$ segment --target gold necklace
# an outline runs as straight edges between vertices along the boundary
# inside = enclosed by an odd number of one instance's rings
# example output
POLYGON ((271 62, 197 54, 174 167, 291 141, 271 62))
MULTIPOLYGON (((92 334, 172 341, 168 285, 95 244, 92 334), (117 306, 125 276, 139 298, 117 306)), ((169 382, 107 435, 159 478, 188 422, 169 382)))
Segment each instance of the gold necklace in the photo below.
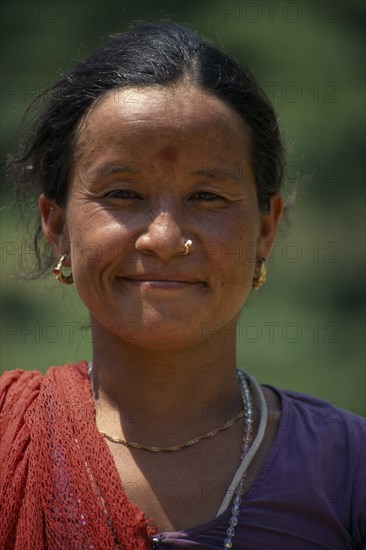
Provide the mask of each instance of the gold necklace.
POLYGON ((99 430, 102 435, 111 442, 121 444, 125 446, 157 453, 160 452, 174 452, 193 445, 199 442, 204 439, 210 438, 232 426, 234 423, 245 415, 245 410, 243 410, 230 420, 220 427, 210 431, 206 434, 201 436, 196 437, 182 444, 168 447, 147 446, 137 443, 132 442, 128 442, 123 439, 113 437, 100 430, 99 430))

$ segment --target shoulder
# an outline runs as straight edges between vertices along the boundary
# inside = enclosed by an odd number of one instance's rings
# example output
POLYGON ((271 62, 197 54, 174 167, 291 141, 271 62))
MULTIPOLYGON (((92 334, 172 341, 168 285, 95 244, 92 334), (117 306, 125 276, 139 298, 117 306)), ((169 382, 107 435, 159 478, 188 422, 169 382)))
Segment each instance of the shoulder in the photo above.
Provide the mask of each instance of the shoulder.
POLYGON ((35 370, 25 370, 19 369, 4 372, 0 378, 0 437, 2 444, 2 460, 16 448, 26 448, 30 439, 30 430, 33 424, 37 424, 40 420, 35 411, 42 409, 42 404, 52 402, 61 395, 60 402, 65 404, 69 390, 74 389, 74 394, 80 394, 80 389, 87 379, 87 363, 83 361, 76 364, 70 364, 54 367, 49 367, 45 374, 35 370))
POLYGON ((85 376, 87 363, 83 361, 76 364, 70 364, 54 367, 50 367, 44 375, 41 371, 31 370, 17 369, 10 371, 5 371, 0 377, 0 407, 1 431, 3 431, 8 422, 13 422, 17 419, 24 417, 24 415, 40 394, 44 385, 51 378, 55 380, 61 380, 72 373, 85 376))
MULTIPOLYGON (((43 535, 42 484, 38 483, 47 470, 45 457, 50 456, 50 460, 59 460, 59 455, 50 451, 55 440, 55 422, 67 405, 65 397, 71 386, 79 393, 83 380, 87 379, 86 362, 73 365, 65 365, 58 367, 50 367, 45 374, 34 370, 29 371, 19 369, 4 372, 0 379, 0 436, 1 442, 0 465, 0 491, 3 497, 5 517, 4 529, 0 533, 0 548, 24 547, 24 526, 28 521, 36 541, 40 541, 43 535)), ((71 418, 75 410, 71 410, 71 418)), ((35 542, 35 547, 41 547, 35 542)))
POLYGON ((365 439, 358 439, 362 434, 366 435, 366 419, 343 409, 339 408, 334 404, 310 395, 297 392, 273 388, 280 397, 282 408, 282 413, 284 422, 301 431, 301 436, 306 436, 316 438, 326 436, 328 440, 331 439, 335 440, 342 438, 343 444, 346 446, 356 438, 358 443, 366 445, 365 439))
MULTIPOLYGON (((267 386, 278 395, 281 405, 281 416, 276 437, 268 457, 258 477, 247 493, 247 502, 255 502, 256 509, 263 511, 267 528, 277 535, 285 532, 287 543, 293 536, 291 547, 314 548, 363 548, 366 540, 366 420, 333 404, 310 395, 267 386), (267 515, 269 505, 271 510, 267 515)), ((267 402, 269 415, 273 412, 267 402)))
POLYGON ((309 512, 326 515, 333 526, 333 531, 344 528, 359 545, 366 539, 366 510, 364 505, 366 497, 366 419, 313 396, 296 392, 272 388, 280 397, 282 408, 281 419, 275 446, 271 468, 267 473, 281 485, 285 486, 297 503, 307 504, 309 512))
POLYGON ((38 371, 30 371, 18 369, 11 371, 7 371, 2 374, 0 378, 0 414, 5 417, 11 414, 13 416, 16 411, 19 413, 25 408, 30 405, 37 396, 41 387, 43 379, 43 374, 38 371))
POLYGON ((296 392, 273 388, 279 395, 282 409, 280 427, 281 446, 285 447, 294 448, 300 453, 308 453, 310 449, 314 459, 320 460, 324 463, 333 464, 346 467, 350 475, 354 469, 355 476, 358 465, 366 463, 366 419, 343 409, 337 407, 333 404, 313 396, 296 392))
POLYGON ((281 415, 276 440, 276 449, 281 451, 281 456, 286 455, 289 461, 296 460, 298 464, 303 462, 306 467, 310 464, 318 466, 315 470, 320 474, 329 474, 333 469, 333 475, 339 479, 342 473, 349 480, 358 478, 362 474, 366 479, 366 419, 336 406, 326 401, 310 395, 292 391, 284 390, 268 386, 279 398, 281 405, 281 415))

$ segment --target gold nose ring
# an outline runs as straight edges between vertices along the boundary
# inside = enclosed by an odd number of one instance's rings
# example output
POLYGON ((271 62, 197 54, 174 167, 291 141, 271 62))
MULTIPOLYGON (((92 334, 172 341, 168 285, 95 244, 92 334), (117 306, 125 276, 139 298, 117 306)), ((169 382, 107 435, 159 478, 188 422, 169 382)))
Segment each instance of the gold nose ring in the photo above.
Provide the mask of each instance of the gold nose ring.
POLYGON ((185 250, 183 254, 184 255, 186 255, 190 253, 190 247, 191 247, 193 243, 192 244, 192 240, 188 239, 184 244, 185 250))

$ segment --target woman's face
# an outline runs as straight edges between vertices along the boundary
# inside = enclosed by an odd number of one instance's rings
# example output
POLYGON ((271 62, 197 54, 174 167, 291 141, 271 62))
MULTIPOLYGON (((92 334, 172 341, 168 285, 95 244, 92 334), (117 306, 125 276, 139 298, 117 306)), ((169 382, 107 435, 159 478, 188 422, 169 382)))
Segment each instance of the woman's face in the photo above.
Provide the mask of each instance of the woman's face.
POLYGON ((273 197, 270 215, 261 215, 258 208, 255 180, 250 161, 251 153, 249 132, 237 113, 218 99, 192 87, 119 89, 106 95, 92 107, 78 129, 72 178, 66 209, 61 209, 52 202, 41 199, 44 232, 53 245, 57 256, 69 251, 74 282, 98 329, 145 347, 169 349, 206 340, 218 329, 235 320, 250 291, 257 255, 268 255, 282 207, 281 197, 273 197), (189 254, 184 255, 184 242, 189 239, 193 242, 189 254))

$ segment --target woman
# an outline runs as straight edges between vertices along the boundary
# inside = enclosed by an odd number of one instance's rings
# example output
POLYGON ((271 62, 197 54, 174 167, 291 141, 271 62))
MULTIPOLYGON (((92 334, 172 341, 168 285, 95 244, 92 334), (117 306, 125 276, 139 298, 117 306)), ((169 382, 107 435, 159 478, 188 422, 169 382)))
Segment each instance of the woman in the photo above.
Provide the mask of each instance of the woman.
MULTIPOLYGON (((16 370, 3 374, 2 414, 3 460, 1 480, 4 504, 1 547, 66 549, 215 548, 334 549, 366 548, 364 461, 365 421, 311 397, 256 384, 255 379, 236 370, 235 324, 252 288, 258 289, 265 280, 265 265, 284 206, 280 191, 283 168, 283 152, 275 114, 251 75, 188 29, 174 24, 141 25, 115 37, 50 89, 48 99, 22 160, 24 189, 39 184, 42 232, 53 250, 56 277, 63 283, 74 284, 89 312, 93 334, 93 361, 50 368, 46 374, 16 370)), ((36 239, 39 254, 40 231, 36 239)))

